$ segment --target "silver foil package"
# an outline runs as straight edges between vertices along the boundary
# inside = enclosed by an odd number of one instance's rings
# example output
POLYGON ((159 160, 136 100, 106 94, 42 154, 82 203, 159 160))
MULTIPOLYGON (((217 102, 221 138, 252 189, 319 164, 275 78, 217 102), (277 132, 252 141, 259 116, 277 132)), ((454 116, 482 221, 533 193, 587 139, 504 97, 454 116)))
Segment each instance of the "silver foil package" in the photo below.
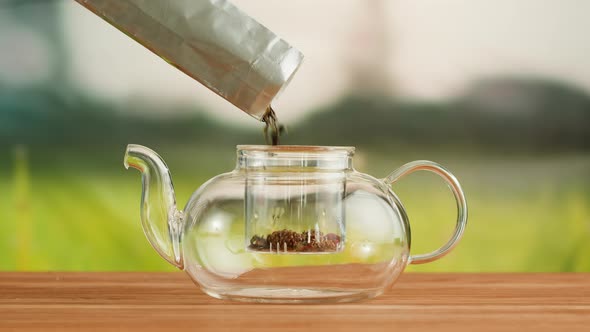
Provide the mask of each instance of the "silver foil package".
POLYGON ((165 60, 256 119, 261 120, 273 100, 289 82, 302 62, 303 54, 226 0, 75 0, 165 60))

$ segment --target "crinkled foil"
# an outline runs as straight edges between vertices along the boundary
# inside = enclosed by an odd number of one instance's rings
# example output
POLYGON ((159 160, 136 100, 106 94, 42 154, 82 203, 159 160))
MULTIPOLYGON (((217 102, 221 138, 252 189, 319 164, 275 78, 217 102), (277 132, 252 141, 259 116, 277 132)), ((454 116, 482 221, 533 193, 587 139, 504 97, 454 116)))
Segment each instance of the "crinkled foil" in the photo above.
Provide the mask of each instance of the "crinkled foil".
POLYGON ((303 54, 227 1, 221 0, 75 0, 168 62, 250 115, 261 120, 271 102, 289 82, 303 60, 303 54))

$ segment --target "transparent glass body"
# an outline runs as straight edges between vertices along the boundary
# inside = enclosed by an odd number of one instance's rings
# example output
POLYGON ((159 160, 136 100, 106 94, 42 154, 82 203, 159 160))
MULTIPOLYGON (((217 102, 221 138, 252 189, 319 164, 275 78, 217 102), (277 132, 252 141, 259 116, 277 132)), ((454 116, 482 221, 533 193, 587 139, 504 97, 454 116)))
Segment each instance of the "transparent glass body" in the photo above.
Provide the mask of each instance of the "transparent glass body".
POLYGON ((238 146, 237 167, 232 171, 215 177, 204 184, 192 195, 184 210, 177 211, 169 171, 159 156, 145 147, 130 145, 126 154, 125 165, 134 167, 143 172, 142 220, 146 235, 156 250, 171 263, 186 271, 207 294, 219 298, 263 302, 343 302, 373 297, 387 290, 410 262, 419 263, 437 259, 450 250, 462 235, 466 221, 466 200, 456 179, 439 165, 425 160, 407 164, 382 180, 356 171, 352 165, 354 148, 345 147, 275 146, 238 146), (391 188, 391 183, 403 176, 420 169, 436 172, 446 179, 457 199, 459 215, 455 233, 449 242, 438 250, 426 255, 410 256, 410 227, 404 208, 391 188))

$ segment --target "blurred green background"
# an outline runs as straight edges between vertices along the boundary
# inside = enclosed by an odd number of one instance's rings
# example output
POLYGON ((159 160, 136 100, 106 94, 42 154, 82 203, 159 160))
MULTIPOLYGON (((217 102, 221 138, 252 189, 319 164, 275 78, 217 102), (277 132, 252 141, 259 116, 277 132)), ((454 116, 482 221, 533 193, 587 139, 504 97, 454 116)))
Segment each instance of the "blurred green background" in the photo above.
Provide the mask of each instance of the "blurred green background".
MULTIPOLYGON (((590 45, 584 36, 589 24, 583 15, 590 5, 568 0, 540 6, 538 2, 436 1, 298 1, 242 0, 233 2, 307 54, 305 63, 274 107, 289 129, 282 144, 356 145, 355 168, 380 178, 404 163, 416 159, 430 159, 445 165, 461 180, 471 209, 467 230, 461 244, 444 259, 427 265, 409 267, 411 271, 590 271, 590 45)), ((172 171, 179 203, 183 204, 204 181, 235 166, 235 144, 264 144, 261 125, 139 46, 71 0, 0 0, 0 270, 172 270, 144 239, 139 220, 140 174, 125 170, 121 162, 127 143, 147 145, 161 154, 172 171)), ((407 209, 412 227, 413 254, 435 249, 452 234, 456 209, 450 192, 435 175, 415 174, 393 186, 407 209)))

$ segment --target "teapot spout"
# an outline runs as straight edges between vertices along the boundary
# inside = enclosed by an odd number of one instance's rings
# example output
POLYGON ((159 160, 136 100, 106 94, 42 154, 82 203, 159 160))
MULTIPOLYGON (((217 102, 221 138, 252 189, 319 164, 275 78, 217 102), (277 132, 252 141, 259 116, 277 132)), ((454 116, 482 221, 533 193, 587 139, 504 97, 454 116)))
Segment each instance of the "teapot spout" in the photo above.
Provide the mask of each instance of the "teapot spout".
POLYGON ((131 144, 127 146, 123 164, 128 170, 129 166, 140 171, 142 175, 141 220, 144 232, 152 247, 167 261, 178 268, 183 269, 183 259, 182 250, 180 246, 183 222, 183 213, 177 209, 174 189, 169 169, 161 157, 151 149, 140 145, 131 144))

